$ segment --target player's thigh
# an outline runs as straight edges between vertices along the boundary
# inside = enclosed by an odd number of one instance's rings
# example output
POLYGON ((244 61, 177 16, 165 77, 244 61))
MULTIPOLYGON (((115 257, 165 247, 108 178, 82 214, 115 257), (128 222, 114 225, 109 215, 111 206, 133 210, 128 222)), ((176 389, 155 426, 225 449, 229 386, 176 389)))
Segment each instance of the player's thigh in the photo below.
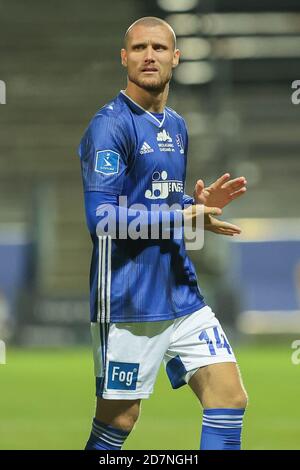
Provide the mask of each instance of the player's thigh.
POLYGON ((237 364, 232 362, 227 362, 223 363, 218 363, 199 368, 189 381, 189 385, 201 402, 204 408, 216 408, 221 407, 244 408, 247 403, 247 395, 244 387, 239 369, 237 364))
POLYGON ((176 320, 174 326, 174 333, 172 336, 172 340, 164 357, 164 361, 167 373, 173 388, 178 388, 189 382, 197 370, 214 364, 229 363, 236 363, 236 359, 231 346, 218 320, 210 307, 206 306, 191 314, 187 315, 176 320))
POLYGON ((131 430, 133 426, 137 420, 139 416, 141 404, 141 399, 125 400, 114 400, 104 399, 97 396, 96 415, 96 419, 106 424, 122 429, 131 430))

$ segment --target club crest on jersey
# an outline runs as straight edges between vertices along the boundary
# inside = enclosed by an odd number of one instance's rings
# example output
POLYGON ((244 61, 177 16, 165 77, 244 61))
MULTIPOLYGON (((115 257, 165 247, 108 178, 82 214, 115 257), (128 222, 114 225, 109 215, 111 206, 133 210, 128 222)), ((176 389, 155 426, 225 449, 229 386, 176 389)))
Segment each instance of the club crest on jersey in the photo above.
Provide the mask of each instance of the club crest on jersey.
POLYGON ((164 129, 164 130, 157 133, 157 140, 160 151, 165 152, 173 152, 175 151, 174 148, 172 141, 172 139, 168 132, 164 129))
POLYGON ((179 192, 183 193, 183 182, 179 180, 168 180, 168 173, 164 170, 162 172, 156 171, 152 174, 152 186, 151 190, 147 189, 144 196, 148 199, 166 199, 169 195, 171 193, 175 192, 179 192))
POLYGON ((95 171, 106 175, 110 175, 117 174, 119 171, 119 160, 120 156, 117 152, 110 150, 102 150, 96 152, 96 162, 95 171))
POLYGON ((177 134, 176 137, 176 142, 179 148, 181 154, 184 154, 184 146, 183 139, 181 134, 177 134))

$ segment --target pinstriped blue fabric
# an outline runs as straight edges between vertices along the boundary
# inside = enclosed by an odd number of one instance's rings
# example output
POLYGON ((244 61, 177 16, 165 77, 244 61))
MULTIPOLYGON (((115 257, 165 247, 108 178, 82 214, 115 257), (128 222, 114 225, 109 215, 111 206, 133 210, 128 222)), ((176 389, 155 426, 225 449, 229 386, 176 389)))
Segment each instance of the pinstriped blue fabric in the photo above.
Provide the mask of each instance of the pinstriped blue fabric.
MULTIPOLYGON (((117 322, 135 322, 168 320, 192 313, 203 307, 205 303, 198 285, 195 269, 185 250, 184 240, 172 238, 173 231, 168 239, 164 239, 161 233, 149 239, 123 239, 111 236, 108 232, 97 233, 97 224, 105 215, 97 210, 107 204, 119 207, 121 197, 126 199, 127 207, 137 204, 143 204, 146 213, 151 219, 146 218, 147 230, 158 227, 161 222, 163 211, 159 209, 159 223, 155 226, 150 217, 157 215, 157 207, 153 209, 153 204, 171 206, 175 204, 177 209, 182 207, 184 202, 192 200, 184 198, 184 188, 186 171, 187 133, 184 121, 176 112, 166 107, 161 120, 142 108, 121 92, 115 99, 99 110, 90 123, 83 137, 79 148, 88 227, 93 241, 93 251, 90 274, 90 291, 91 321, 104 323, 117 322)), ((133 220, 128 220, 127 229, 133 220)))

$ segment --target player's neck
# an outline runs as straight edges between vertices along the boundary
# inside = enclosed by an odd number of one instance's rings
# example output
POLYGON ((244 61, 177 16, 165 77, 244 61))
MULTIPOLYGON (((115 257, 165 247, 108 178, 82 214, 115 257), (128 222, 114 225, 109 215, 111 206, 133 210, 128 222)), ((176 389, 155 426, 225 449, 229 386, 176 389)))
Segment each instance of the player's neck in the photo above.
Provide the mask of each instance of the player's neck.
POLYGON ((167 84, 163 91, 159 92, 149 91, 137 86, 132 82, 128 81, 127 87, 125 90, 126 95, 130 97, 134 101, 138 104, 144 109, 150 112, 159 113, 163 112, 167 101, 169 89, 169 84, 167 84))

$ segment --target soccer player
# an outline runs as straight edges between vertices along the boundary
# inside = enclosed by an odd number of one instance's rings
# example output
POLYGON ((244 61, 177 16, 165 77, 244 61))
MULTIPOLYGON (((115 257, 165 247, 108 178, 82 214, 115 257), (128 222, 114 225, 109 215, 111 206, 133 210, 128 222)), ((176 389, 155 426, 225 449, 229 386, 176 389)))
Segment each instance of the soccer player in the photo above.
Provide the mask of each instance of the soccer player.
POLYGON ((86 450, 120 449, 138 419, 141 400, 150 397, 162 361, 174 390, 188 383, 204 408, 200 449, 240 449, 242 424, 247 398, 232 349, 219 322, 205 301, 198 285, 194 267, 186 253, 184 238, 175 236, 176 226, 195 221, 205 205, 205 229, 221 234, 232 236, 241 232, 238 227, 215 218, 224 206, 245 192, 246 180, 242 177, 230 180, 230 174, 225 174, 207 189, 201 179, 197 181, 193 198, 184 194, 188 140, 184 119, 166 105, 173 68, 178 65, 180 52, 176 47, 175 33, 168 23, 156 17, 146 17, 138 20, 127 29, 121 54, 122 64, 127 70, 128 78, 127 88, 119 93, 116 98, 100 109, 91 121, 82 139, 79 149, 81 164, 87 222, 93 245, 90 278, 90 308, 96 382, 97 408, 86 450), (102 220, 108 223, 114 217, 118 235, 133 223, 137 214, 131 207, 135 204, 142 204, 145 209, 140 211, 139 228, 142 234, 159 233, 159 237, 123 237, 116 235, 115 228, 99 227, 102 220), (152 210, 152 203, 168 205, 169 209, 152 210), (168 238, 163 220, 167 213, 170 220, 168 238), (170 208, 176 203, 180 210, 170 208), (126 196, 126 205, 120 202, 126 196))

